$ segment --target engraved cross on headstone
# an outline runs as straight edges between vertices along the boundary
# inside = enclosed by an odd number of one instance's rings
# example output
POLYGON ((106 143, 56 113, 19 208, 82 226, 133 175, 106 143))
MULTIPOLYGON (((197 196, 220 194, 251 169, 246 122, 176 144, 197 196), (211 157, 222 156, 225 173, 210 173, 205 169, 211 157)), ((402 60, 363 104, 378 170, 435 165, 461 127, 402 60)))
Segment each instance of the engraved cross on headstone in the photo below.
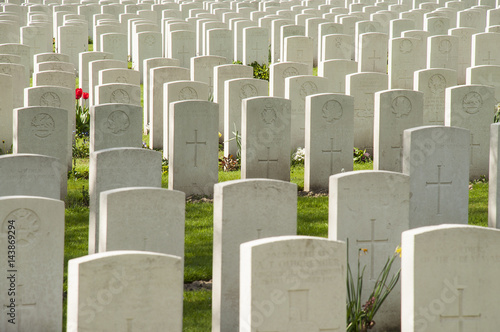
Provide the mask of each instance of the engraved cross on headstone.
POLYGON ((475 315, 471 314, 464 314, 463 309, 463 296, 464 288, 457 288, 458 294, 458 314, 456 315, 450 315, 448 316, 440 315, 440 319, 454 319, 458 320, 458 332, 465 332, 463 324, 465 320, 480 319, 481 315, 480 313, 475 315))
POLYGON ((429 186, 437 186, 437 215, 441 215, 441 186, 446 186, 444 185, 450 186, 452 185, 452 181, 447 181, 445 182, 441 181, 441 169, 443 165, 437 165, 438 171, 437 178, 437 182, 426 182, 426 187, 429 186))
POLYGON ((185 55, 190 53, 189 51, 185 50, 185 44, 182 44, 182 50, 178 50, 177 53, 178 54, 182 57, 185 55))
POLYGON ((258 162, 265 162, 266 164, 266 178, 269 178, 269 167, 271 162, 277 163, 278 161, 278 159, 270 159, 270 147, 267 147, 267 158, 265 159, 258 159, 258 162))
POLYGON ((387 242, 388 242, 388 239, 376 239, 375 234, 375 223, 376 219, 370 219, 371 225, 371 232, 370 239, 364 240, 356 240, 358 244, 361 243, 369 243, 370 245, 370 249, 369 249, 371 257, 370 275, 370 279, 374 281, 374 276, 375 260, 374 262, 375 255, 375 251, 374 253, 376 243, 387 242))
POLYGON ((193 144, 194 146, 194 153, 195 151, 194 158, 194 167, 197 167, 197 159, 198 145, 206 145, 206 141, 198 141, 198 130, 195 129, 194 131, 195 137, 193 142, 186 142, 187 145, 189 145, 193 144))
POLYGON ((470 148, 471 146, 470 153, 470 165, 472 166, 474 162, 474 160, 473 155, 474 157, 473 149, 476 148, 480 147, 480 144, 478 143, 474 143, 474 136, 471 132, 470 148))
POLYGON ((329 153, 330 155, 330 173, 332 176, 333 172, 334 158, 334 153, 341 153, 342 151, 342 149, 335 149, 334 146, 334 138, 330 138, 330 149, 328 150, 322 150, 322 153, 329 153))
POLYGON ((497 60, 493 58, 492 60, 491 55, 491 51, 488 51, 488 58, 483 59, 481 60, 487 62, 488 66, 489 64, 490 66, 492 61, 496 61, 497 60))
POLYGON ((377 57, 375 56, 376 52, 376 50, 373 50, 373 55, 370 57, 368 57, 368 60, 372 60, 372 71, 375 71, 376 64, 376 60, 380 60, 381 58, 382 57, 377 57))
POLYGON ((398 150, 398 157, 400 161, 401 159, 403 144, 403 134, 400 134, 400 139, 398 144, 394 146, 391 146, 391 149, 398 150))

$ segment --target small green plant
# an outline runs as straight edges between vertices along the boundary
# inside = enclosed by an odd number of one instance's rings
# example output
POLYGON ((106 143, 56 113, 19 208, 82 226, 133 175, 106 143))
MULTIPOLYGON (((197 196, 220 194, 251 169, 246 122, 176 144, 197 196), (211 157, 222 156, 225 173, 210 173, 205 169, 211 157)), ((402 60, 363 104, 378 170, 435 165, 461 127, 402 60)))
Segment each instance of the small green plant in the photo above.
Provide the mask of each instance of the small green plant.
MULTIPOLYGON (((355 281, 349 264, 347 262, 347 325, 346 332, 364 332, 374 327, 375 323, 374 319, 375 315, 380 308, 387 297, 399 281, 400 273, 400 268, 389 281, 390 272, 394 261, 396 257, 401 255, 401 250, 399 246, 391 257, 388 258, 374 285, 374 289, 365 302, 362 301, 362 293, 364 273, 366 266, 361 269, 359 257, 369 250, 360 248, 357 263, 357 276, 355 281)), ((349 256, 346 261, 349 262, 349 256)))
MULTIPOLYGON (((254 78, 256 79, 260 79, 269 81, 269 68, 267 63, 260 64, 256 61, 255 61, 249 65, 253 67, 254 72, 253 73, 254 78)), ((233 61, 233 64, 242 64, 242 62, 238 60, 237 61, 233 61)))
POLYGON ((365 150, 357 149, 359 148, 354 147, 353 152, 353 159, 355 163, 361 163, 368 162, 372 160, 372 156, 365 150))
POLYGON ((250 64, 253 68, 254 72, 253 73, 254 78, 256 79, 260 79, 269 81, 269 69, 268 64, 260 64, 255 61, 254 62, 250 64))
POLYGON ((75 140, 72 147, 72 154, 73 158, 88 158, 89 156, 89 141, 88 137, 78 137, 78 135, 75 135, 75 140))
POLYGON ((291 166, 302 165, 304 165, 305 159, 305 148, 298 147, 296 153, 295 151, 292 155, 291 162, 291 166))
POLYGON ((500 122, 500 103, 499 103, 495 106, 494 123, 496 123, 500 122))
MULTIPOLYGON (((223 143, 228 142, 235 140, 237 145, 236 159, 239 160, 240 160, 241 156, 241 135, 238 131, 236 127, 236 124, 233 123, 234 127, 234 131, 232 133, 233 135, 234 136, 223 143)), ((221 135, 219 132, 219 137, 220 139, 221 135)))
POLYGON ((12 146, 11 144, 10 149, 5 146, 5 140, 2 140, 2 147, 0 149, 0 155, 8 154, 12 154, 12 146))
POLYGON ((168 172, 168 160, 164 158, 162 158, 162 174, 167 174, 168 172))

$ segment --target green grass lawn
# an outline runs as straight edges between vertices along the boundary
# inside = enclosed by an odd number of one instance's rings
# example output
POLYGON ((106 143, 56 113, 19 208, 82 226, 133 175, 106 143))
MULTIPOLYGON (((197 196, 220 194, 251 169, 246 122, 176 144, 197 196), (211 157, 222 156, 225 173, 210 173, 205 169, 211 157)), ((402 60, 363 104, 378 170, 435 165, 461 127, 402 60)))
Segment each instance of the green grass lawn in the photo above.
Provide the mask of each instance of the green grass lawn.
MULTIPOLYGON (((189 201, 186 205, 185 249, 185 265, 184 278, 186 283, 198 280, 210 280, 212 275, 212 244, 213 222, 213 204, 209 202, 190 203, 189 201)), ((64 290, 66 294, 67 288, 67 263, 69 259, 79 257, 87 254, 88 246, 88 179, 88 159, 75 159, 75 166, 68 181, 68 193, 66 215, 64 290)), ((328 196, 315 197, 299 196, 297 205, 298 234, 312 236, 327 237, 328 231, 328 196)), ((206 290, 184 292, 184 324, 183 331, 190 331, 194 332, 211 331, 211 292, 206 290)), ((469 225, 487 226, 487 204, 488 184, 480 182, 472 185, 469 201, 469 225)), ((302 166, 294 166, 291 170, 291 182, 296 183, 300 191, 304 188, 304 170, 302 166)), ((240 171, 228 172, 219 171, 219 182, 240 179, 240 171)), ((354 164, 354 170, 367 170, 372 169, 372 163, 354 164)), ((163 187, 167 188, 167 172, 163 176, 163 187)), ((63 306, 66 310, 66 295, 63 306)), ((65 309, 64 318, 67 318, 65 309)))

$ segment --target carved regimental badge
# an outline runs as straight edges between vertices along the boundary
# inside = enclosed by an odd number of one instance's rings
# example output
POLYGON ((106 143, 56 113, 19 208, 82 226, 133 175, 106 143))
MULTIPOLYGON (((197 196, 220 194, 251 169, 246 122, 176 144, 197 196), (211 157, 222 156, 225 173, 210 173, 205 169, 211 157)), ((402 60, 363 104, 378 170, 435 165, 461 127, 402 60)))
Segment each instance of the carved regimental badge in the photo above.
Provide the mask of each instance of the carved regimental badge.
POLYGON ((300 94, 302 98, 304 98, 309 95, 317 93, 318 89, 315 83, 311 82, 312 81, 308 81, 304 83, 303 83, 300 89, 300 94))
POLYGON ((32 131, 34 135, 40 138, 44 138, 48 137, 52 134, 55 129, 55 122, 53 118, 49 114, 45 113, 41 113, 32 118, 31 125, 32 131))
POLYGON ((277 112, 275 107, 270 104, 264 106, 264 110, 261 111, 261 117, 265 124, 273 124, 276 120, 277 116, 277 112))
POLYGON ((106 121, 105 126, 109 131, 111 133, 115 135, 118 135, 124 132, 129 128, 130 124, 130 120, 127 114, 124 112, 120 110, 116 110, 111 113, 108 117, 106 121))
POLYGON ((254 85, 250 84, 246 84, 242 86, 240 90, 240 98, 243 99, 257 96, 258 93, 257 89, 254 85))
POLYGON ((191 87, 185 87, 181 89, 179 93, 179 100, 189 100, 198 99, 198 95, 195 89, 191 87))
POLYGON ((55 107, 59 108, 61 105, 60 97, 55 93, 53 92, 47 92, 43 94, 40 99, 40 105, 43 106, 55 107))
POLYGON ((294 67, 289 67, 283 71, 282 77, 285 78, 293 76, 295 76, 299 75, 299 74, 298 70, 294 67))
POLYGON ((428 86, 432 94, 436 95, 437 94, 441 94, 445 91, 446 85, 446 79, 443 75, 439 74, 435 74, 430 77, 428 82, 428 86))
POLYGON ((322 111, 322 116, 325 121, 329 123, 331 123, 341 118, 343 114, 343 110, 342 106, 338 101, 334 100, 331 100, 326 102, 323 106, 322 111))
POLYGON ((113 91, 111 95, 110 100, 113 103, 123 103, 127 104, 130 103, 130 97, 128 93, 124 90, 122 89, 118 89, 114 91, 113 91))
POLYGON ((400 53, 407 54, 413 51, 413 44, 411 40, 407 39, 403 39, 400 44, 399 47, 399 49, 400 53))
POLYGON ((445 39, 441 41, 439 45, 439 52, 443 54, 449 54, 452 48, 452 44, 450 40, 449 39, 445 39))
POLYGON ((411 102, 407 97, 403 96, 399 96, 395 98, 394 98, 391 105, 392 109, 392 113, 395 114, 396 118, 406 117, 411 112, 412 108, 412 106, 411 102))
POLYGON ((20 247, 25 247, 32 244, 36 241, 39 234, 39 230, 41 225, 40 219, 35 212, 29 209, 24 208, 20 208, 15 210, 8 215, 4 221, 2 227, 2 233, 7 234, 8 232, 9 220, 13 220, 14 222, 16 233, 16 245, 20 247))
POLYGON ((483 103, 483 102, 482 98, 480 94, 474 91, 467 93, 464 97, 462 101, 462 105, 463 109, 466 113, 473 114, 478 113, 483 103))

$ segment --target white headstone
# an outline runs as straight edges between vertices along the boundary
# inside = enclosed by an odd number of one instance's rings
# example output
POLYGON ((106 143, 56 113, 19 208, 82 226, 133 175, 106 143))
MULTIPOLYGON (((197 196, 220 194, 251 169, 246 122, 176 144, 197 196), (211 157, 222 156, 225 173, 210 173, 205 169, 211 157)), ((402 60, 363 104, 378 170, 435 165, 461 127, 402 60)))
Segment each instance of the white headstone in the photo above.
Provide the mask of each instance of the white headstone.
POLYGON ((423 119, 423 125, 444 125, 445 97, 445 92, 446 88, 457 85, 457 74, 456 70, 435 68, 433 69, 427 69, 419 70, 414 72, 414 89, 424 93, 423 119))
POLYGON ((374 96, 374 142, 373 165, 373 170, 383 170, 397 172, 402 172, 403 140, 403 130, 423 125, 423 93, 418 91, 406 90, 388 90, 376 92, 374 96))
POLYGON ((426 227, 404 232, 402 236, 402 267, 401 280, 402 284, 401 327, 402 331, 474 331, 491 331, 496 329, 499 314, 489 304, 495 302, 500 293, 500 289, 496 281, 500 272, 498 254, 500 239, 500 231, 482 227, 463 225, 439 225, 441 226, 426 227))
POLYGON ((90 154, 89 169, 89 190, 90 194, 89 215, 89 253, 94 253, 99 250, 98 245, 99 233, 100 193, 107 190, 129 187, 161 187, 161 153, 141 148, 112 148, 96 151, 90 154))
POLYGON ((445 104, 445 126, 451 126, 465 128, 470 131, 470 178, 473 179, 488 175, 489 133, 487 129, 493 121, 496 102, 494 88, 482 85, 468 85, 451 87, 446 89, 445 104))
POLYGON ((328 180, 331 175, 345 171, 352 171, 353 167, 352 155, 354 138, 354 97, 338 94, 325 93, 307 96, 305 103, 305 155, 304 178, 304 191, 317 190, 328 190, 328 180))
POLYGON ((239 277, 240 268, 239 264, 240 254, 239 245, 245 242, 273 236, 290 235, 296 235, 297 229, 297 203, 296 184, 275 180, 259 179, 237 180, 219 183, 214 186, 214 225, 212 313, 212 331, 237 331, 239 327, 239 277))
POLYGON ((123 188, 101 192, 100 202, 101 208, 100 213, 99 252, 118 250, 131 250, 148 251, 177 256, 183 258, 184 252, 185 206, 185 193, 161 188, 138 187, 134 188, 123 188))
POLYGON ((5 276, 1 278, 0 285, 2 291, 2 314, 0 318, 1 331, 61 331, 63 315, 63 277, 64 255, 64 202, 59 200, 39 197, 0 197, 0 216, 3 221, 2 228, 2 237, 4 244, 0 250, 3 256, 1 265, 5 276))
POLYGON ((113 329, 133 331, 137 329, 152 330, 161 330, 168 326, 169 331, 178 332, 182 331, 183 272, 181 257, 150 252, 130 251, 112 251, 82 257, 70 260, 68 264, 68 304, 67 325, 69 331, 113 329), (88 303, 97 304, 89 307, 88 303), (155 287, 145 285, 145 281, 150 285, 155 287))
MULTIPOLYGON (((368 300, 368 295, 374 290, 374 286, 388 258, 393 256, 401 241, 401 233, 409 228, 409 219, 410 181, 409 176, 400 173, 383 171, 358 171, 335 175, 330 178, 329 207, 329 239, 340 241, 349 241, 348 254, 351 271, 356 276, 356 267, 366 268, 363 276, 361 304, 368 300), (359 253, 362 248, 368 249, 367 255, 359 253)), ((381 331, 398 329, 400 325, 400 286, 396 286, 375 315, 375 324, 381 331)), ((399 268, 399 260, 394 262, 391 274, 395 273, 399 268)))
POLYGON ((98 105, 90 107, 90 134, 89 153, 103 149, 123 147, 134 147, 138 148, 142 146, 142 110, 140 106, 120 103, 110 103, 108 104, 98 105))
POLYGON ((188 195, 201 195, 212 196, 214 186, 218 181, 218 134, 217 130, 218 122, 218 105, 209 101, 193 100, 171 102, 169 112, 169 161, 168 184, 169 188, 185 192, 188 195))
POLYGON ((410 228, 449 223, 468 224, 469 177, 470 139, 470 132, 464 128, 437 126, 425 126, 405 130, 403 137, 403 173, 410 176, 410 228))
POLYGON ((346 290, 344 285, 346 276, 346 247, 344 243, 316 237, 302 236, 282 236, 251 241, 242 244, 240 251, 240 332, 261 331, 330 331, 341 330, 345 324, 346 306, 346 290))

